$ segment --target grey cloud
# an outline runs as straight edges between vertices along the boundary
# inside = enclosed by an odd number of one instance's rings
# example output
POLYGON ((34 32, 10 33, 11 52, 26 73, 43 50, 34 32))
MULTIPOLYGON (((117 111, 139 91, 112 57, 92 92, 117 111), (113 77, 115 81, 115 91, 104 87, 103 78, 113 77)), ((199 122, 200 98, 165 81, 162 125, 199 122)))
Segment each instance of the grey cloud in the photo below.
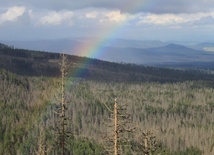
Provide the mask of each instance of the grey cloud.
POLYGON ((117 9, 121 11, 122 12, 134 13, 141 12, 162 13, 185 13, 206 12, 212 10, 214 10, 214 1, 212 0, 77 0, 79 1, 73 0, 62 0, 64 1, 56 0, 24 0, 20 1, 14 0, 10 0, 10 4, 6 2, 3 2, 3 5, 10 5, 14 4, 21 5, 27 5, 33 7, 47 9, 56 10, 69 9, 67 10, 81 9, 91 7, 96 8, 117 9))
MULTIPOLYGON (((0 26, 0 39, 9 40, 23 39, 58 38, 82 36, 92 36, 101 34, 107 30, 111 29, 110 25, 99 23, 99 19, 105 18, 104 14, 110 10, 115 9, 128 13, 136 13, 123 27, 125 33, 121 33, 116 37, 132 38, 143 39, 180 39, 182 38, 187 39, 196 38, 201 39, 201 36, 207 37, 211 37, 213 33, 212 29, 207 29, 206 33, 201 31, 203 26, 214 24, 214 20, 213 17, 209 16, 199 19, 202 16, 198 16, 197 12, 207 12, 211 11, 214 12, 214 0, 135 0, 60 0, 24 0, 20 1, 14 0, 5 1, 1 0, 0 13, 1 14, 5 13, 10 7, 18 6, 22 6, 26 8, 25 13, 13 22, 7 22, 1 25, 0 26), (177 24, 178 28, 171 28, 170 25, 159 26, 152 24, 138 24, 142 19, 151 13, 155 13, 159 14, 168 13, 172 13, 177 14, 190 22, 177 24), (70 17, 73 24, 72 26, 65 24, 55 26, 49 25, 44 26, 36 25, 41 17, 48 15, 49 12, 55 12, 60 13, 70 11, 74 13, 74 16, 70 17), (92 11, 98 12, 97 18, 86 18, 86 14, 92 11), (181 13, 192 13, 188 16, 187 14, 178 14, 181 13), (193 30, 192 25, 196 25, 193 30), (196 12, 195 16, 191 14, 196 12), (104 9, 96 9, 98 8, 106 8, 104 9), (32 11, 32 15, 31 17, 30 11, 32 11), (194 16, 194 18, 190 17, 194 16)), ((212 13, 208 13, 207 15, 212 15, 212 13)), ((201 13, 205 17, 206 14, 201 13)))
POLYGON ((197 20, 192 24, 197 25, 214 25, 214 18, 211 16, 205 16, 207 17, 203 17, 198 20, 197 20))

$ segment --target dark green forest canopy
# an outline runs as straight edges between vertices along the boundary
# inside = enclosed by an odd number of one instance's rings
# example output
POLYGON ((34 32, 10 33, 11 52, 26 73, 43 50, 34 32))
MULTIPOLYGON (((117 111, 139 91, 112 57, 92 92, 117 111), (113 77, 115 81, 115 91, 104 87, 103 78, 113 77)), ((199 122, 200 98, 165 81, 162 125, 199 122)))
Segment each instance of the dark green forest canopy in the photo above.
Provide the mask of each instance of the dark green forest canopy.
MULTIPOLYGON (((187 70, 171 69, 156 67, 141 66, 133 64, 127 64, 110 62, 76 56, 71 55, 67 55, 68 61, 68 76, 73 77, 82 78, 90 80, 108 82, 126 82, 130 83, 147 82, 158 82, 162 83, 171 82, 179 82, 195 80, 204 80, 212 82, 214 78, 213 79, 213 75, 207 72, 198 70, 187 70)), ((19 75, 28 76, 39 76, 60 77, 60 70, 59 66, 60 60, 60 54, 40 51, 34 51, 22 49, 17 49, 1 44, 0 49, 0 69, 4 69, 11 72, 15 73, 19 75)))

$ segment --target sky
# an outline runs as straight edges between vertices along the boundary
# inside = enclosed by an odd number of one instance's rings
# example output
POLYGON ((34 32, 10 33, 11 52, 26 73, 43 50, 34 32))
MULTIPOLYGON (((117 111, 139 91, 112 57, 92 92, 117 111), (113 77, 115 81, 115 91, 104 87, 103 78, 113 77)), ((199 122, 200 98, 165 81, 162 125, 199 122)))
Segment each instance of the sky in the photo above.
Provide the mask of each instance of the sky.
POLYGON ((197 41, 201 42, 208 41, 214 41, 214 0, 0 0, 0 40, 12 41, 17 40, 25 40, 56 39, 80 37, 120 38, 126 39, 145 40, 155 40, 168 41, 172 40, 183 41, 197 41))

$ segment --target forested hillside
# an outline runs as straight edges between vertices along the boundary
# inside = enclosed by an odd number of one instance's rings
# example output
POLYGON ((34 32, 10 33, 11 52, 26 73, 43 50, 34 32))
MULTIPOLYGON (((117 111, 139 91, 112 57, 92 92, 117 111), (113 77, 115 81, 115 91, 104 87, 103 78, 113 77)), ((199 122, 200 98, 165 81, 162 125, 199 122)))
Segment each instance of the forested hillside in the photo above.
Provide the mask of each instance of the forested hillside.
MULTIPOLYGON (((108 154, 105 150, 107 143, 104 137, 110 127, 107 125, 110 120, 111 114, 106 107, 106 105, 112 109, 115 96, 119 105, 125 105, 127 114, 130 114, 130 126, 135 127, 136 131, 129 135, 129 140, 126 148, 123 147, 121 154, 143 154, 140 143, 140 136, 142 131, 150 131, 155 137, 156 142, 154 154, 176 155, 183 154, 193 155, 202 154, 209 155, 214 153, 214 90, 213 75, 200 71, 176 70, 151 67, 144 67, 128 64, 119 64, 84 58, 73 56, 68 56, 68 73, 65 79, 65 93, 67 124, 66 130, 71 132, 66 145, 68 153, 76 155, 95 155, 108 154)), ((0 48, 1 57, 0 84, 0 154, 22 155, 37 154, 59 154, 60 148, 55 130, 56 130, 59 119, 55 113, 60 106, 60 54, 21 50, 5 47, 0 48), (17 60, 20 64, 25 62, 26 64, 18 66, 17 60), (28 73, 27 64, 31 64, 28 73)))
MULTIPOLYGON (((153 67, 148 67, 131 64, 116 63, 112 62, 102 61, 96 59, 92 59, 84 57, 80 57, 71 55, 67 55, 68 63, 68 71, 70 77, 84 78, 89 80, 109 82, 130 82, 134 83, 139 82, 178 82, 192 80, 213 80, 213 76, 199 70, 184 70, 172 69, 153 67)), ((4 69, 19 75, 28 76, 37 76, 60 77, 60 58, 61 58, 59 53, 51 53, 38 51, 34 51, 21 49, 16 49, 3 44, 0 44, 0 69, 4 69)))

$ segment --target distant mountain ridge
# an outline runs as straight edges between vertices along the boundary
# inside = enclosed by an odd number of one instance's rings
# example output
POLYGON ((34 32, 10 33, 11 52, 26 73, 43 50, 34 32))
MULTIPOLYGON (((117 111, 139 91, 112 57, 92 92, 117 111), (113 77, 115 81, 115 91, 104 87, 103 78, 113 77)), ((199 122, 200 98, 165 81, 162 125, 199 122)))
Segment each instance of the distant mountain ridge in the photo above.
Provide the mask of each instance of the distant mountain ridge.
POLYGON ((205 46, 214 47, 214 43, 210 42, 203 42, 196 45, 199 46, 205 46))
MULTIPOLYGON (((203 73, 199 71, 191 71, 170 69, 157 67, 153 67, 131 64, 110 62, 106 61, 102 61, 97 59, 93 59, 85 57, 81 57, 72 55, 67 55, 68 65, 68 73, 69 77, 74 77, 98 81, 113 82, 129 82, 133 83, 140 82, 146 82, 150 81, 157 82, 176 82, 190 80, 197 80, 204 79, 208 80, 213 79, 211 74, 203 73)), ((60 53, 55 53, 36 51, 28 50, 13 48, 4 44, 0 44, 4 48, 0 48, 0 70, 11 72, 19 75, 28 76, 36 76, 59 77, 60 75, 60 64, 61 60, 60 53)), ((118 52, 124 52, 123 50, 118 52)))
POLYGON ((57 52, 59 53, 63 51, 67 51, 71 54, 76 54, 71 52, 76 46, 84 44, 91 44, 90 42, 91 40, 95 40, 95 42, 102 42, 102 45, 100 46, 107 47, 127 48, 146 48, 161 47, 167 45, 167 43, 157 40, 147 40, 143 41, 139 40, 134 40, 118 39, 114 39, 110 41, 102 41, 102 39, 98 38, 72 38, 74 39, 70 39, 50 40, 44 40, 24 41, 1 41, 4 43, 13 46, 17 48, 34 50, 41 51, 57 52))
POLYGON ((198 50, 210 51, 214 52, 214 43, 212 42, 203 42, 192 46, 191 47, 198 50))
POLYGON ((134 48, 125 48, 107 47, 102 49, 102 55, 98 57, 98 59, 111 61, 118 62, 134 63, 138 64, 151 65, 156 65, 171 64, 175 63, 177 64, 188 63, 192 63, 213 62, 214 58, 214 53, 204 52, 206 51, 192 49, 181 45, 173 44, 169 44, 167 45, 162 47, 148 48, 144 49, 134 48))
MULTIPOLYGON (((189 47, 177 44, 172 43, 168 43, 156 40, 150 41, 129 40, 123 39, 114 39, 114 40, 103 42, 100 48, 100 54, 96 55, 96 57, 90 57, 93 58, 107 61, 116 62, 131 63, 136 64, 165 66, 163 65, 172 66, 177 65, 177 67, 182 66, 186 66, 183 64, 189 64, 185 67, 195 68, 193 67, 200 67, 199 63, 200 64, 205 64, 205 69, 213 68, 214 52, 209 52, 213 50, 211 46, 214 47, 214 43, 204 43, 198 44, 193 47, 189 47), (205 48, 209 46, 209 48, 205 48)), ((78 46, 90 43, 90 38, 73 38, 75 39, 50 40, 30 41, 24 42, 26 41, 10 42, 9 45, 12 46, 26 49, 42 51, 58 52, 58 53, 62 52, 66 52, 72 55, 78 55, 79 53, 75 50, 78 46)), ((96 41, 100 41, 98 37, 96 41)))
POLYGON ((0 47, 1 49, 4 48, 11 48, 9 46, 4 44, 0 43, 0 47))

